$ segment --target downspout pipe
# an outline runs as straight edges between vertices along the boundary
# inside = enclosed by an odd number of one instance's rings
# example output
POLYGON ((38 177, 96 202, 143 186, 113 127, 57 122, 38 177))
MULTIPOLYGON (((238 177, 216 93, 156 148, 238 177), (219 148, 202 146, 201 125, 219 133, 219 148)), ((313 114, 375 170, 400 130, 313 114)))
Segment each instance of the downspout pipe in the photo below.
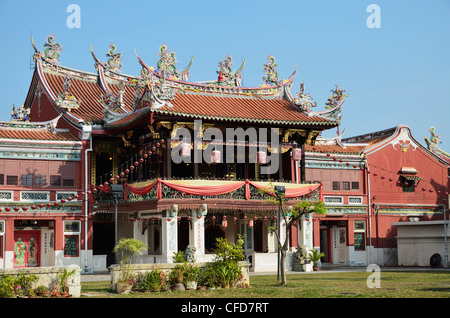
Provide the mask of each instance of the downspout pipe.
POLYGON ((85 206, 85 216, 84 214, 85 222, 85 240, 84 238, 85 243, 84 264, 84 272, 87 273, 88 271, 88 221, 89 211, 88 194, 90 190, 89 185, 89 159, 88 154, 93 151, 92 144, 92 125, 86 125, 88 126, 83 126, 82 137, 83 140, 89 140, 89 148, 85 149, 85 170, 85 196, 84 200, 85 206))

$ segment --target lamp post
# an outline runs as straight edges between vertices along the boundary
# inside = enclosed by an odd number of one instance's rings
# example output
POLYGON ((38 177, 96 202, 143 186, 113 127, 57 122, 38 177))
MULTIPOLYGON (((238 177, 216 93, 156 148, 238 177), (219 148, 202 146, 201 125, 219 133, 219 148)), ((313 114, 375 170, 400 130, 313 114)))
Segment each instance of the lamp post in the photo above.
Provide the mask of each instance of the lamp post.
POLYGON ((444 208, 443 210, 444 214, 444 268, 448 268, 448 255, 447 238, 447 233, 448 227, 446 217, 446 210, 447 198, 445 194, 443 198, 444 208))
POLYGON ((279 279, 280 271, 280 267, 281 237, 281 210, 282 198, 285 193, 285 187, 283 186, 275 186, 274 189, 276 196, 279 201, 278 212, 278 219, 277 217, 278 223, 278 239, 279 243, 277 257, 277 282, 279 279))
POLYGON ((117 245, 118 241, 118 203, 119 197, 123 196, 124 191, 123 189, 123 185, 114 184, 110 184, 110 191, 112 196, 114 200, 115 210, 115 245, 117 245))

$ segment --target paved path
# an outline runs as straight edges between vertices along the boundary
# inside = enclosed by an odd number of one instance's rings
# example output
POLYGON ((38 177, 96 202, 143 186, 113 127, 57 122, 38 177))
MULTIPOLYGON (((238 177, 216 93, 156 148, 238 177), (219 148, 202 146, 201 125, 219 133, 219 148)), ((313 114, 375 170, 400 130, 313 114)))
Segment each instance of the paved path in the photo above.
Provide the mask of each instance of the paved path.
MULTIPOLYGON (((286 274, 312 274, 336 272, 356 272, 367 271, 367 266, 356 266, 348 267, 350 266, 332 265, 324 265, 320 271, 307 272, 287 271, 286 274)), ((381 267, 381 271, 446 271, 450 273, 450 268, 444 269, 446 268, 420 267, 381 267)), ((102 273, 86 274, 81 275, 81 282, 98 281, 111 281, 110 272, 100 272, 102 273)), ((249 274, 250 276, 263 275, 277 275, 277 271, 273 272, 250 272, 249 274)))

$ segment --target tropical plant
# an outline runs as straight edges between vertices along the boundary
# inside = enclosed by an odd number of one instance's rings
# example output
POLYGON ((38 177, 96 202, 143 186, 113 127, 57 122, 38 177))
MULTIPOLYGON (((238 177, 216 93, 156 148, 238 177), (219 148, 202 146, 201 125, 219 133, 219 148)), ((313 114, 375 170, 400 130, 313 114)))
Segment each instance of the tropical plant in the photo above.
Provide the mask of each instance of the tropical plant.
POLYGON ((143 274, 139 274, 136 281, 136 287, 144 291, 158 291, 162 289, 167 289, 167 276, 165 272, 155 267, 154 269, 143 274))
POLYGON ((184 268, 183 264, 178 264, 170 271, 169 276, 169 283, 172 285, 174 285, 179 282, 178 280, 184 281, 184 277, 185 267, 184 268))
POLYGON ((37 286, 34 290, 34 291, 37 295, 41 295, 45 294, 49 292, 49 290, 46 286, 42 285, 37 286))
POLYGON ((184 257, 184 253, 183 251, 179 251, 177 252, 173 252, 174 256, 173 257, 173 262, 176 263, 185 263, 186 261, 186 259, 184 257))
POLYGON ((133 238, 121 238, 117 244, 114 248, 113 253, 120 254, 121 258, 120 262, 121 266, 121 277, 119 282, 124 283, 130 283, 132 276, 131 269, 131 265, 135 256, 138 255, 142 255, 143 251, 147 249, 147 245, 141 241, 133 238))
POLYGON ((309 251, 308 259, 312 261, 314 266, 317 266, 320 259, 326 255, 322 252, 317 251, 319 250, 314 250, 314 249, 309 251))
POLYGON ((322 215, 326 214, 327 211, 324 202, 318 200, 317 202, 309 201, 303 201, 289 207, 285 206, 286 202, 285 194, 277 193, 275 187, 273 193, 277 194, 266 201, 278 205, 281 217, 284 221, 284 232, 286 237, 283 243, 282 242, 278 232, 281 220, 279 220, 274 226, 270 228, 271 233, 274 233, 277 239, 280 252, 279 266, 281 277, 281 285, 286 285, 286 256, 290 239, 290 230, 292 225, 296 220, 300 220, 303 216, 312 213, 322 215))
POLYGON ((37 281, 38 281, 39 277, 36 275, 24 275, 21 271, 18 276, 15 279, 14 288, 17 295, 26 296, 34 296, 33 283, 37 281))
POLYGON ((197 281, 199 272, 199 267, 195 265, 192 263, 185 263, 182 265, 183 269, 183 280, 186 282, 193 281, 197 281))
POLYGON ((75 269, 69 272, 66 267, 63 272, 58 275, 59 279, 59 288, 61 293, 65 293, 69 291, 68 288, 68 279, 74 272, 75 274, 75 269))
POLYGON ((10 298, 14 296, 15 295, 15 291, 14 287, 15 283, 15 279, 13 276, 9 275, 2 275, 0 278, 0 298, 10 298))

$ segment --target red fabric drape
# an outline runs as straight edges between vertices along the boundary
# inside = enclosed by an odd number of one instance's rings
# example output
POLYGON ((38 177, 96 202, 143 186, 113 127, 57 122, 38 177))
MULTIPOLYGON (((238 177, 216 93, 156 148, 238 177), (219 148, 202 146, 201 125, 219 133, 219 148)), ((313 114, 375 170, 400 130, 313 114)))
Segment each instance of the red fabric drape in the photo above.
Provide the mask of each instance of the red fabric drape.
MULTIPOLYGON (((250 185, 251 185, 269 194, 274 195, 272 187, 267 183, 259 182, 254 182, 247 180, 244 181, 228 182, 205 181, 200 184, 191 184, 187 181, 177 181, 163 180, 159 178, 155 181, 145 186, 140 186, 124 184, 124 197, 126 202, 127 192, 128 190, 137 195, 145 195, 157 185, 157 198, 158 200, 162 198, 162 184, 178 191, 188 194, 202 196, 210 196, 226 194, 236 190, 245 185, 245 198, 250 200, 250 185)), ((318 189, 320 192, 320 200, 323 200, 322 188, 323 184, 304 185, 300 185, 296 186, 292 184, 286 186, 285 198, 291 198, 298 197, 306 195, 318 189)), ((109 187, 97 188, 105 192, 109 192, 109 187)))
POLYGON ((181 192, 192 195, 207 196, 220 195, 228 193, 236 190, 244 185, 245 183, 244 181, 240 182, 229 182, 231 183, 224 182, 224 184, 210 185, 184 185, 169 181, 164 180, 161 182, 169 187, 181 192))
MULTIPOLYGON (((295 188, 297 187, 288 187, 290 186, 285 187, 286 192, 285 193, 285 197, 288 198, 292 198, 301 196, 306 195, 314 191, 321 186, 319 185, 321 184, 315 184, 307 186, 301 187, 295 188)), ((257 182, 250 182, 251 185, 271 195, 274 195, 273 188, 268 188, 267 185, 264 185, 257 182)))

